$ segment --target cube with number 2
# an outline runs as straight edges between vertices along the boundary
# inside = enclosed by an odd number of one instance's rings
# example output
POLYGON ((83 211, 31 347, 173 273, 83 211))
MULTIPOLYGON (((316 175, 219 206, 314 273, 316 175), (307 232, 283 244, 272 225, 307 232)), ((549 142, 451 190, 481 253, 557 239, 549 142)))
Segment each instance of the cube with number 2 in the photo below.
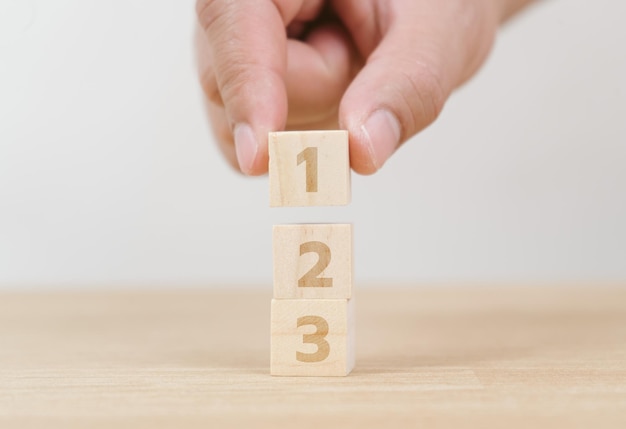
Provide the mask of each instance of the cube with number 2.
POLYGON ((283 299, 350 299, 352 292, 353 270, 352 265, 353 253, 352 224, 294 224, 292 225, 275 225, 273 229, 274 291, 274 298, 283 299))

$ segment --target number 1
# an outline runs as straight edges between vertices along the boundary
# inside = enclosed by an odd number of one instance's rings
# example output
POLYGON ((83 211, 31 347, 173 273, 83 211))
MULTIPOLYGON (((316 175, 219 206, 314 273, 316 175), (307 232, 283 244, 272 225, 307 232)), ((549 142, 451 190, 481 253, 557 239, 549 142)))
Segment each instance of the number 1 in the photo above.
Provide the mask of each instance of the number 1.
POLYGON ((297 165, 299 165, 305 161, 306 175, 306 192, 317 192, 318 188, 317 147, 308 147, 298 154, 297 161, 297 165))

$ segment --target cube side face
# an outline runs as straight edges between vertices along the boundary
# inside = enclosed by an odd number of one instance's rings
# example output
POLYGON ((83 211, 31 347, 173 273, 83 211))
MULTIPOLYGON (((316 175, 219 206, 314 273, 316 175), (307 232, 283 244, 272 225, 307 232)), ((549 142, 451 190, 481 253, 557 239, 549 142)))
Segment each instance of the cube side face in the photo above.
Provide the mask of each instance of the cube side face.
POLYGON ((346 362, 347 360, 347 375, 354 369, 356 362, 356 300, 353 298, 347 301, 347 325, 348 333, 346 341, 347 353, 346 362))
POLYGON ((285 299, 348 299, 352 297, 353 270, 353 230, 351 224, 302 224, 298 225, 276 225, 273 229, 273 261, 274 283, 274 298, 285 299))
POLYGON ((295 131, 270 133, 268 141, 269 161, 270 207, 323 206, 344 205, 349 204, 351 196, 350 187, 350 169, 348 139, 347 131, 338 130, 334 131, 295 131))
POLYGON ((347 300, 274 300, 272 301, 271 320, 271 374, 281 376, 346 376, 354 366, 353 333, 353 309, 349 309, 351 303, 347 300))

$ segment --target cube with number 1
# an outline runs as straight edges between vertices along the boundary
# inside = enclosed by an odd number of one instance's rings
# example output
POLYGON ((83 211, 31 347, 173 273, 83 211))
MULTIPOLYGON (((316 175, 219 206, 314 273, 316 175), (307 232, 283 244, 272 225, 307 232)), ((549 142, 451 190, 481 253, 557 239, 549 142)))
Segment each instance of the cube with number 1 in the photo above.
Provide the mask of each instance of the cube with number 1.
POLYGON ((270 207, 305 206, 322 206, 347 205, 350 201, 350 169, 348 139, 347 131, 338 130, 334 131, 281 132, 269 133, 269 165, 270 207))

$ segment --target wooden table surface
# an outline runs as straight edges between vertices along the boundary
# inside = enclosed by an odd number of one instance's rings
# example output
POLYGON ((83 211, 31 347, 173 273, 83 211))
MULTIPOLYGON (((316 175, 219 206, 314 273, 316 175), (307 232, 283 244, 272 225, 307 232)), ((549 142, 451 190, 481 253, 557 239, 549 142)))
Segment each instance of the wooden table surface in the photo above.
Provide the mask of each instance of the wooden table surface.
POLYGON ((626 288, 441 288, 360 289, 357 304, 357 368, 348 378, 274 378, 269 376, 269 314, 271 294, 249 290, 189 291, 0 293, 0 428, 55 427, 219 428, 322 427, 361 428, 399 427, 590 428, 626 427, 626 288))

